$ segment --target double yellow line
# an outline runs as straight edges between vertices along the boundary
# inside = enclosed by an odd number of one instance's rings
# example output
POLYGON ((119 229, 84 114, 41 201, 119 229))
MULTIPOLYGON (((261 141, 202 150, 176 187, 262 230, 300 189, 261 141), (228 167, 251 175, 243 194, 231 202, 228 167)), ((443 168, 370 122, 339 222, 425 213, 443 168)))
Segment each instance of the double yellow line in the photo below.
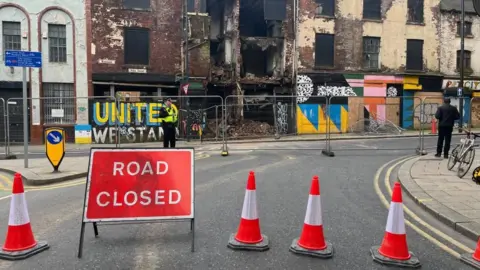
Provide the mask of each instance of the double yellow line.
MULTIPOLYGON (((451 248, 438 240, 439 237, 452 245, 457 247, 467 253, 472 253, 475 251, 432 226, 419 217, 407 207, 403 204, 404 211, 409 218, 405 220, 405 224, 429 241, 458 259, 461 257, 461 254, 451 248), (412 219, 434 234, 436 236, 433 236, 410 221, 409 219, 412 219)), ((389 207, 389 202, 383 193, 381 192, 379 183, 381 173, 386 169, 387 169, 384 180, 384 184, 387 190, 389 198, 391 197, 392 189, 389 181, 393 170, 402 163, 412 158, 411 156, 406 158, 401 158, 390 161, 378 169, 374 177, 374 189, 384 206, 388 209, 389 207)))

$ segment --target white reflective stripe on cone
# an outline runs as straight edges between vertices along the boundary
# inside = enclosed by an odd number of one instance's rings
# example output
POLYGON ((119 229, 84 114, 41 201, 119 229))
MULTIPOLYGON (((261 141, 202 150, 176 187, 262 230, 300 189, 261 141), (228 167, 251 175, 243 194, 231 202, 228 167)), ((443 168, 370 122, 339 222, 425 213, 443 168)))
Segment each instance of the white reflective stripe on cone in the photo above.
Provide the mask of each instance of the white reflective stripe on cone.
POLYGON ((249 220, 254 220, 258 219, 258 213, 256 199, 256 191, 254 190, 246 190, 242 212, 241 218, 249 220))
POLYGON ((12 194, 11 199, 9 218, 8 226, 16 226, 23 225, 29 223, 30 223, 25 196, 25 193, 21 193, 19 194, 12 194))
POLYGON ((314 226, 318 226, 323 225, 322 221, 321 204, 321 196, 319 195, 309 195, 305 219, 303 223, 314 226))
POLYGON ((404 219, 403 207, 403 203, 391 202, 387 221, 386 230, 389 233, 401 235, 406 234, 404 219), (396 221, 394 224, 394 220, 396 221))

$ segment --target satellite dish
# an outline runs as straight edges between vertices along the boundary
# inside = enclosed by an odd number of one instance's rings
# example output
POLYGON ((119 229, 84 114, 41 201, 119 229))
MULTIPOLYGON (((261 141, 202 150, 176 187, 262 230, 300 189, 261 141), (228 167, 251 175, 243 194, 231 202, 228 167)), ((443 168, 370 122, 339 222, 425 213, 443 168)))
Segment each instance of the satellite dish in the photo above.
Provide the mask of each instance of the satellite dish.
POLYGON ((478 16, 479 14, 480 16, 480 0, 472 0, 474 8, 478 16))

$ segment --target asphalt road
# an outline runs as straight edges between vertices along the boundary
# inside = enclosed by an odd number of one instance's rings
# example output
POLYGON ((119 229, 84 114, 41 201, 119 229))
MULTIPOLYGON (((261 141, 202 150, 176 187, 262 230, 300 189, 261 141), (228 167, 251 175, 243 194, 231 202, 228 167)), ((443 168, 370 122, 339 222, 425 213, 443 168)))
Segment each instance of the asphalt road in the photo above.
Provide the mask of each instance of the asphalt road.
MULTIPOLYGON (((249 145, 243 147, 257 150, 239 152, 228 157, 213 156, 196 162, 196 252, 190 253, 190 229, 188 223, 171 223, 105 226, 99 227, 100 238, 94 238, 92 227, 87 224, 83 258, 76 259, 85 185, 79 183, 64 187, 27 192, 28 205, 33 228, 37 239, 48 241, 51 246, 49 250, 23 261, 13 262, 0 261, 1 269, 223 269, 387 269, 373 261, 369 253, 370 247, 382 243, 388 211, 382 203, 374 187, 374 180, 380 167, 387 162, 412 153, 416 145, 411 139, 394 140, 370 140, 350 142, 336 142, 331 145, 337 150, 335 158, 322 156, 319 149, 324 145, 316 142, 249 145), (310 183, 312 175, 320 175, 323 215, 326 238, 334 245, 335 253, 333 259, 325 260, 293 255, 288 249, 293 239, 299 236, 303 224, 310 183), (257 194, 262 232, 271 239, 270 250, 265 252, 250 252, 232 251, 226 247, 230 233, 235 232, 239 221, 245 190, 246 179, 250 170, 256 171, 257 180, 257 194), (377 150, 388 148, 397 150, 377 150), (260 150, 266 148, 275 150, 260 150)), ((424 269, 470 269, 456 258, 428 240, 424 235, 407 227, 407 236, 410 249, 419 257, 424 269)), ((474 248, 474 244, 450 231, 412 205, 412 210, 421 212, 420 216, 453 237, 457 237, 469 247, 474 248)), ((9 205, 7 200, 0 200, 0 224, 7 224, 9 205)), ((0 226, 0 242, 4 241, 6 226, 0 226)), ((390 199, 386 187, 381 187, 382 195, 390 199)), ((434 138, 426 142, 427 146, 434 145, 434 138)), ((379 177, 386 177, 384 170, 379 177)))

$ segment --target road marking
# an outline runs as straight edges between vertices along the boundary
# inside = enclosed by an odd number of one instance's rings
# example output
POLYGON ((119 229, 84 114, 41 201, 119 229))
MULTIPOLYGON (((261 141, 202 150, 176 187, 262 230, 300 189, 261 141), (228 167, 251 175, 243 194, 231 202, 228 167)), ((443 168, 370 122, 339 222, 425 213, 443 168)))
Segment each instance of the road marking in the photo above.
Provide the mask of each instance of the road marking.
POLYGON ((13 186, 13 181, 11 180, 6 176, 1 173, 0 174, 0 178, 6 182, 7 184, 7 186, 5 186, 2 182, 1 180, 0 182, 0 190, 9 190, 9 187, 13 186))
POLYGON ((9 196, 0 197, 0 200, 3 200, 11 197, 11 195, 7 195, 9 196))
MULTIPOLYGON (((412 157, 402 158, 398 158, 386 163, 379 168, 375 174, 374 179, 374 188, 375 192, 380 199, 383 205, 389 210, 389 203, 380 189, 379 184, 381 172, 386 168, 395 162, 398 164, 412 157)), ((439 241, 412 223, 406 218, 404 223, 414 230, 419 234, 448 253, 457 258, 459 258, 462 256, 460 254, 439 241)))
MULTIPOLYGON (((432 226, 419 217, 412 211, 407 207, 404 204, 404 209, 407 214, 417 222, 436 234, 452 244, 463 250, 468 253, 473 253, 474 251, 465 245, 461 243, 449 236, 432 226)), ((388 197, 391 197, 392 191, 389 181, 391 175, 394 168, 401 164, 401 163, 405 161, 406 160, 401 160, 393 165, 389 168, 388 168, 385 176, 384 183, 390 196, 388 197)))

